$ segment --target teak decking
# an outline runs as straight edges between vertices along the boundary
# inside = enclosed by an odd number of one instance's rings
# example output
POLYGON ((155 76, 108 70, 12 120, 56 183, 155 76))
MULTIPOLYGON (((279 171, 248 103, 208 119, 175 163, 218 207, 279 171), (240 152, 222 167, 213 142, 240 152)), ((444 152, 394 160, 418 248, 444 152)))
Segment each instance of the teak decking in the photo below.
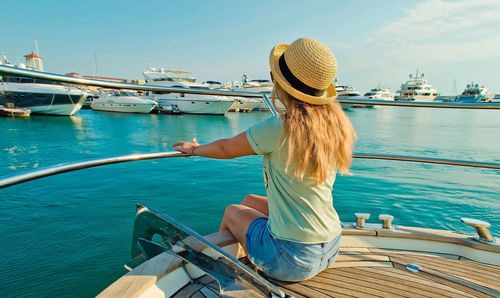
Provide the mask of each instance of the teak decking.
MULTIPOLYGON (((298 283, 287 283, 271 280, 287 293, 295 297, 441 297, 500 297, 500 267, 484 264, 448 254, 440 254, 369 248, 354 248, 343 248, 335 264, 334 268, 326 270, 312 279, 298 283), (415 273, 408 271, 405 266, 410 263, 420 265, 420 271, 415 273)), ((194 298, 234 296, 239 297, 250 297, 251 293, 239 293, 227 291, 220 295, 210 276, 205 276, 179 290, 173 297, 190 297, 194 298)))

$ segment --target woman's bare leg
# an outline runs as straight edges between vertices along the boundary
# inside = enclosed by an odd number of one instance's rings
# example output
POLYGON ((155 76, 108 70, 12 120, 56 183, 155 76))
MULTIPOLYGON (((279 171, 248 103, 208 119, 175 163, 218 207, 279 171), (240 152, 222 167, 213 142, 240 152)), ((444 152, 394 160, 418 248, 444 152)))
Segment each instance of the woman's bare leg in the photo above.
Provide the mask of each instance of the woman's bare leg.
POLYGON ((268 204, 268 202, 267 197, 252 194, 248 194, 243 200, 240 205, 244 205, 252 208, 262 213, 267 216, 269 215, 268 204))
POLYGON ((222 222, 220 227, 220 231, 228 230, 236 239, 243 247, 246 252, 246 233, 250 225, 255 219, 267 216, 253 208, 243 205, 239 205, 233 204, 226 207, 222 222))

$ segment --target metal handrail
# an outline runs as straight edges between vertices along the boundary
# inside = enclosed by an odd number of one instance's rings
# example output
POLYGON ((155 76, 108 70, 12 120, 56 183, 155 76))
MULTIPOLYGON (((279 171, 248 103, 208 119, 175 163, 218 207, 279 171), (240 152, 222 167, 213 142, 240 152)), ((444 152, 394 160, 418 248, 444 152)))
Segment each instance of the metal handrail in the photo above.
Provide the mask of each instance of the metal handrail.
MULTIPOLYGON (((104 88, 164 92, 213 95, 243 97, 259 98, 263 97, 263 93, 255 92, 232 91, 205 89, 199 89, 175 87, 168 87, 156 85, 124 83, 100 80, 73 77, 57 74, 37 71, 9 66, 0 65, 0 75, 3 74, 48 80, 62 83, 78 85, 100 87, 104 88)), ((465 103, 443 102, 415 102, 378 100, 354 98, 337 98, 337 102, 347 104, 392 106, 405 107, 439 108, 474 109, 500 109, 500 103, 465 103)))
MULTIPOLYGON (((79 162, 59 165, 39 170, 0 179, 0 189, 45 177, 52 176, 64 173, 95 167, 119 163, 164 158, 189 157, 189 155, 176 151, 174 152, 165 152, 142 154, 136 154, 79 162)), ((412 156, 392 155, 378 155, 361 153, 359 154, 354 154, 353 158, 368 159, 373 159, 397 161, 426 163, 435 164, 472 167, 500 170, 500 163, 490 163, 469 161, 446 159, 416 157, 412 156)))
POLYGON ((178 93, 197 94, 214 95, 227 96, 262 98, 262 93, 254 92, 231 91, 221 90, 214 90, 206 88, 200 89, 176 87, 168 87, 156 85, 124 83, 100 80, 73 77, 57 74, 37 71, 2 65, 0 65, 0 75, 5 74, 32 78, 37 79, 42 79, 57 82, 76 85, 90 86, 114 89, 123 89, 147 91, 166 92, 178 93))

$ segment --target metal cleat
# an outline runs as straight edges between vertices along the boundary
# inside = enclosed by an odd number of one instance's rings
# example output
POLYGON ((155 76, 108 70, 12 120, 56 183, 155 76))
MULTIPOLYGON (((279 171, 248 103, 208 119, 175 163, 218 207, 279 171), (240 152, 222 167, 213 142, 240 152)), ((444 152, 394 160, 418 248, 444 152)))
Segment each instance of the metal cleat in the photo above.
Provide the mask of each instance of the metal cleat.
POLYGON ((356 218, 356 223, 355 227, 358 228, 364 228, 366 220, 368 220, 370 216, 370 214, 368 213, 356 213, 354 214, 356 218))
POLYGON ((380 214, 379 216, 379 220, 382 221, 382 225, 383 229, 392 229, 392 223, 394 218, 392 215, 384 214, 380 214))
POLYGON ((491 234, 488 228, 492 225, 491 224, 487 222, 475 219, 462 217, 461 220, 464 224, 471 226, 476 232, 478 236, 478 240, 482 242, 492 243, 496 243, 495 239, 491 234))

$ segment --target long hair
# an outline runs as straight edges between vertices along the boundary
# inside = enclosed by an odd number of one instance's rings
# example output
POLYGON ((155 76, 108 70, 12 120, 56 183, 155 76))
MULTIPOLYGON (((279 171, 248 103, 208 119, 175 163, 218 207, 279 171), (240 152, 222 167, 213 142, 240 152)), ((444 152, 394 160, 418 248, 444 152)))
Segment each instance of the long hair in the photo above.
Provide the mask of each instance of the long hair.
POLYGON ((299 180, 303 180, 306 174, 311 176, 316 184, 324 182, 333 171, 337 170, 342 174, 350 174, 349 170, 352 159, 353 144, 356 137, 356 133, 350 121, 343 111, 339 103, 335 101, 329 104, 321 105, 314 105, 295 99, 276 84, 272 98, 274 103, 276 94, 287 110, 281 114, 283 122, 283 132, 280 144, 287 147, 288 154, 286 164, 286 173, 299 180))

